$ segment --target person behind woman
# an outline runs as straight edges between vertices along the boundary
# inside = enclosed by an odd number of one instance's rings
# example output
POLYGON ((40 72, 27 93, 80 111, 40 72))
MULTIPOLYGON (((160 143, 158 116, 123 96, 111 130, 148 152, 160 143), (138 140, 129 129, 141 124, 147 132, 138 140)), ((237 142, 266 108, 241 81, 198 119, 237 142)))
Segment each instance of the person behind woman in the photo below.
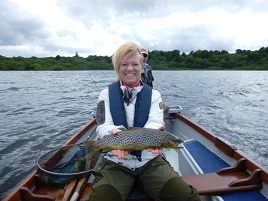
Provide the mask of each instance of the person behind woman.
POLYGON ((144 60, 144 66, 141 76, 142 82, 152 87, 153 87, 153 83, 154 79, 152 72, 152 68, 147 62, 149 58, 149 54, 147 50, 145 48, 141 48, 141 52, 143 56, 144 60))
MULTIPOLYGON (((92 187, 92 191, 89 197, 89 201, 123 201, 128 197, 134 184, 138 184, 142 191, 148 196, 155 200, 178 201, 195 201, 200 199, 196 189, 186 184, 165 159, 162 155, 163 148, 149 148, 149 149, 130 152, 129 150, 113 150, 105 154, 98 163, 94 170, 95 177, 92 187)), ((136 44, 131 42, 121 45, 114 54, 112 59, 117 77, 117 81, 111 84, 99 93, 96 118, 98 125, 96 129, 97 135, 101 138, 106 135, 115 135, 123 129, 127 129, 130 127, 139 127, 159 129, 164 129, 162 102, 160 93, 147 85, 143 85, 141 81, 141 73, 144 62, 140 47, 136 44)))

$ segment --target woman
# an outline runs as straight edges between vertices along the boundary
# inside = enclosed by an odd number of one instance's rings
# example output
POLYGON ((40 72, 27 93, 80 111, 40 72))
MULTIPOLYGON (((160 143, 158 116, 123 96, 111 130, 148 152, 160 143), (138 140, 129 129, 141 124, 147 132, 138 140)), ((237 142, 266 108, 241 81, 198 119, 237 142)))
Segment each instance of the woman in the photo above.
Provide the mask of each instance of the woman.
MULTIPOLYGON (((130 152, 127 150, 114 150, 104 155, 102 160, 95 168, 95 177, 89 199, 91 201, 106 201, 111 200, 116 201, 125 200, 130 193, 134 183, 137 183, 145 194, 155 200, 179 200, 188 201, 200 200, 199 196, 194 188, 186 184, 174 170, 162 155, 163 148, 151 149, 141 150, 130 152)), ((138 127, 164 129, 162 101, 160 93, 147 85, 144 85, 141 81, 141 73, 143 69, 144 62, 140 47, 134 43, 126 43, 118 48, 113 57, 113 63, 117 77, 117 82, 110 85, 107 88, 100 92, 97 109, 97 122, 98 126, 96 130, 97 134, 101 138, 106 135, 112 134, 116 134, 122 130, 131 127, 138 127)))

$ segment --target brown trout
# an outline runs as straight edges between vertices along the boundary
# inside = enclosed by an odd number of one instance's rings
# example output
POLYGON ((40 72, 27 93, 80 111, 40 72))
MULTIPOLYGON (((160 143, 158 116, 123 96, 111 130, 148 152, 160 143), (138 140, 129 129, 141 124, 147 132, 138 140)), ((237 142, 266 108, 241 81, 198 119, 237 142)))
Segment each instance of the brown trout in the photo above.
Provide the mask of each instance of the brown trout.
POLYGON ((137 150, 141 150, 149 148, 160 148, 158 147, 167 148, 183 148, 180 144, 184 142, 176 136, 170 133, 165 131, 161 131, 157 129, 141 128, 131 128, 124 131, 118 132, 120 133, 114 135, 112 134, 104 136, 103 138, 96 141, 86 141, 84 142, 86 149, 87 147, 88 153, 87 160, 91 160, 98 152, 106 153, 112 150, 119 149, 132 151, 137 150))

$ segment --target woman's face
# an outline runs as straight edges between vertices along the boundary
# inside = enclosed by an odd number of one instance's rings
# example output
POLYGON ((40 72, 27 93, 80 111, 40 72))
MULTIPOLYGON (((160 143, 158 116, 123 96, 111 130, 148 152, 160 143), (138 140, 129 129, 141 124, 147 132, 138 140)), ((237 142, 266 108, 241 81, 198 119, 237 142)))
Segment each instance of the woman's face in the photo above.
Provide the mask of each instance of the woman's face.
POLYGON ((133 86, 137 86, 140 80, 141 76, 142 69, 143 67, 140 61, 140 55, 138 54, 134 54, 136 55, 130 55, 132 56, 127 55, 123 57, 121 63, 120 62, 119 74, 120 78, 126 85, 133 86))

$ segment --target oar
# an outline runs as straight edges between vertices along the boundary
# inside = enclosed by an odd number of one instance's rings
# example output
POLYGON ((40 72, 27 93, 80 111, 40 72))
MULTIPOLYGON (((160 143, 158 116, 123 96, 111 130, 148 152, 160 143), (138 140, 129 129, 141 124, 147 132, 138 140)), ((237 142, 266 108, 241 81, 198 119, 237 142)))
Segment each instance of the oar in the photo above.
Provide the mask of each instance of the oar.
POLYGON ((83 177, 79 180, 74 193, 73 194, 70 200, 71 201, 77 201, 81 193, 82 193, 86 186, 89 176, 85 176, 83 177))

